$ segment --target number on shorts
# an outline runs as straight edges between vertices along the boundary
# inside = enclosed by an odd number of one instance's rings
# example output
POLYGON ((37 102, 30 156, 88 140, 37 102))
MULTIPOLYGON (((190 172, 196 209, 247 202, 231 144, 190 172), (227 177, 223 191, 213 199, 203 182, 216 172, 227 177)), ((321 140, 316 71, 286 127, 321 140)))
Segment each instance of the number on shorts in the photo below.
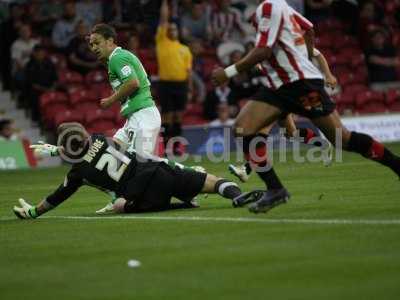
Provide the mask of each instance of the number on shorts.
POLYGON ((102 171, 107 164, 107 172, 110 177, 117 182, 120 180, 131 160, 126 156, 122 153, 118 151, 114 148, 110 146, 106 149, 107 152, 102 155, 96 165, 96 169, 102 171))

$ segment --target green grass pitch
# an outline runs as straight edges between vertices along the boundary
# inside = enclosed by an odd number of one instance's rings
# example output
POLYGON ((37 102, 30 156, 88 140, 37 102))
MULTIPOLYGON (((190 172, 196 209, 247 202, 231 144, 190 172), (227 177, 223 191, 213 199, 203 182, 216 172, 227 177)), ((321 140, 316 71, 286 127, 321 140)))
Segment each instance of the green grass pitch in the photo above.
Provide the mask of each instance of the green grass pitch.
MULTIPOLYGON (((400 183, 390 170, 356 155, 344 154, 344 163, 336 163, 328 168, 318 163, 276 163, 275 168, 292 194, 290 202, 262 215, 252 215, 245 209, 234 209, 227 200, 214 196, 200 197, 201 208, 189 210, 137 215, 141 218, 95 218, 94 212, 108 201, 106 196, 92 188, 83 188, 45 218, 29 221, 16 220, 11 209, 20 196, 34 204, 59 185, 67 168, 45 170, 0 172, 0 299, 119 299, 314 299, 400 299, 400 183), (131 258, 142 262, 139 268, 128 268, 127 263, 131 258), (74 218, 57 218, 57 216, 78 217, 74 218)), ((226 163, 212 164, 208 162, 203 165, 212 173, 230 178, 226 163)), ((244 191, 263 186, 255 175, 243 187, 244 191)), ((389 148, 400 154, 400 144, 391 144, 389 148)))

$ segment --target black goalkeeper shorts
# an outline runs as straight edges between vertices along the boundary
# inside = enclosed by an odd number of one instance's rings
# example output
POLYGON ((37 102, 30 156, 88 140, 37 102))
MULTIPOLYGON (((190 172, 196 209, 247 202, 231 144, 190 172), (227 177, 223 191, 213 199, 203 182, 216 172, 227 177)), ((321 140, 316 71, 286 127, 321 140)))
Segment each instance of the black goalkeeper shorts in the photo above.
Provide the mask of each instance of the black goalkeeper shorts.
POLYGON ((329 115, 335 110, 336 104, 331 100, 330 96, 326 93, 323 80, 317 79, 303 79, 305 80, 300 80, 281 86, 278 90, 273 90, 266 87, 261 87, 251 99, 257 101, 265 102, 281 109, 285 113, 293 113, 312 119, 329 115))
POLYGON ((125 205, 125 212, 130 213, 158 211, 167 210, 170 206, 172 196, 182 201, 189 201, 200 193, 203 188, 206 178, 206 174, 194 171, 181 169, 177 167, 173 168, 166 164, 162 163, 154 174, 140 199, 129 199, 125 205))

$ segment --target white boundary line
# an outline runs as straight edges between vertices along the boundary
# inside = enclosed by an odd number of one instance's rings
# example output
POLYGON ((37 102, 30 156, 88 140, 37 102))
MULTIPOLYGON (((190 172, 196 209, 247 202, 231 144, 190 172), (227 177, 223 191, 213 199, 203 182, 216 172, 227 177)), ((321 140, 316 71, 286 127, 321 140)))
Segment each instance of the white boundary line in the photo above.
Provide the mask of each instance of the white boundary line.
MULTIPOLYGON (((270 219, 266 218, 234 217, 221 217, 181 216, 148 216, 130 215, 122 216, 110 215, 108 216, 43 216, 39 219, 55 219, 78 220, 137 220, 160 221, 189 221, 212 222, 243 223, 253 223, 276 224, 308 224, 331 225, 400 225, 400 219, 332 219, 270 219)), ((0 221, 4 221, 17 220, 17 218, 7 217, 1 217, 0 221)))

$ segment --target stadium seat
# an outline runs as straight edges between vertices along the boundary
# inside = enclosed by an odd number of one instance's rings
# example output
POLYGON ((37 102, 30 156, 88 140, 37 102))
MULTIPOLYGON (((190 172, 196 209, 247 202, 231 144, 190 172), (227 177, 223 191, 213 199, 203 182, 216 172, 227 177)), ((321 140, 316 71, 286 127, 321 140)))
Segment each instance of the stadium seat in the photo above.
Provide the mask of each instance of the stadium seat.
POLYGON ((390 105, 387 106, 388 110, 391 112, 400 112, 400 101, 396 102, 395 102, 390 105))
POLYGON ((83 84, 83 77, 80 73, 73 71, 67 70, 63 70, 65 71, 61 71, 58 73, 59 79, 59 83, 67 86, 71 84, 83 84))
POLYGON ((88 102, 95 102, 98 98, 97 99, 97 94, 94 90, 82 89, 75 89, 69 94, 70 104, 74 106, 81 104, 79 103, 88 102))
POLYGON ((46 106, 44 110, 42 110, 42 119, 45 125, 48 129, 53 129, 55 126, 55 116, 59 113, 67 110, 71 108, 70 107, 69 105, 64 103, 53 103, 51 104, 46 106))
POLYGON ((55 115, 54 120, 54 124, 56 127, 62 123, 67 122, 76 122, 83 123, 84 119, 84 116, 81 110, 77 109, 73 110, 67 110, 59 112, 55 115))
POLYGON ((366 85, 362 84, 353 84, 345 86, 343 93, 348 94, 352 94, 350 95, 357 96, 355 95, 361 92, 365 92, 368 91, 368 87, 366 85))
POLYGON ((91 89, 97 91, 97 99, 99 100, 103 98, 109 97, 113 92, 113 91, 111 87, 108 83, 104 83, 102 84, 98 84, 93 87, 91 87, 91 89))
POLYGON ((52 91, 41 94, 39 101, 40 107, 41 109, 45 109, 46 106, 57 103, 60 104, 67 104, 69 99, 67 94, 59 91, 52 91))
POLYGON ((356 96, 355 103, 357 108, 361 108, 368 104, 373 103, 384 103, 385 98, 383 93, 369 90, 367 91, 363 91, 357 94, 356 96))
POLYGON ((114 111, 110 110, 96 109, 98 110, 91 111, 93 110, 87 111, 85 113, 85 121, 88 126, 92 126, 96 123, 103 120, 108 121, 114 122, 116 119, 116 115, 114 111))
POLYGON ((107 120, 101 120, 97 122, 96 123, 86 127, 87 131, 91 134, 96 133, 105 133, 110 131, 111 130, 116 129, 116 128, 115 124, 111 121, 107 120))
POLYGON ((386 92, 386 103, 389 107, 390 106, 396 103, 400 103, 400 90, 396 89, 392 89, 386 92))
POLYGON ((48 54, 48 56, 51 61, 55 66, 58 71, 61 72, 67 69, 67 62, 66 58, 63 54, 57 53, 52 53, 48 54))
POLYGON ((102 83, 107 82, 107 73, 103 70, 92 70, 94 71, 90 71, 85 77, 85 83, 90 87, 94 84, 102 83))
MULTIPOLYGON (((330 36, 328 35, 322 35, 316 38, 315 37, 315 42, 316 48, 320 49, 325 48, 331 48, 332 46, 332 40, 330 36)), ((324 55, 326 54, 324 53, 323 53, 324 55)))

